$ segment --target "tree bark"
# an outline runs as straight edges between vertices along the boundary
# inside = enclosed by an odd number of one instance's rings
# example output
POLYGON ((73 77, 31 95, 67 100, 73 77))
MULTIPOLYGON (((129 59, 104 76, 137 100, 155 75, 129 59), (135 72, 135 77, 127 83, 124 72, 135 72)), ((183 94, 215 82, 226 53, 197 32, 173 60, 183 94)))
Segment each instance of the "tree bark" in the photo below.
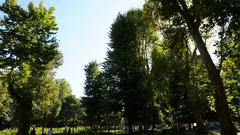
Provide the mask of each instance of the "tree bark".
POLYGON ((133 133, 132 127, 132 123, 130 122, 128 122, 128 127, 129 135, 132 135, 133 133))
POLYGON ((28 94, 20 93, 18 89, 14 88, 14 87, 11 81, 10 83, 9 81, 8 86, 8 91, 10 95, 13 99, 16 104, 16 118, 18 121, 18 128, 17 135, 29 135, 29 131, 31 123, 32 113, 32 99, 28 94), (23 95, 25 96, 22 96, 23 95))
POLYGON ((42 124, 42 135, 44 135, 44 130, 46 117, 46 112, 44 111, 42 124))
POLYGON ((19 118, 18 124, 18 128, 17 135, 29 135, 29 131, 31 123, 31 103, 25 103, 24 105, 20 105, 17 112, 19 117, 18 120, 19 118))
POLYGON ((138 127, 139 125, 139 133, 142 134, 143 133, 142 124, 143 123, 139 123, 138 127))
POLYGON ((108 135, 110 135, 110 125, 109 114, 107 114, 107 123, 108 135))
POLYGON ((207 134, 208 133, 207 129, 204 125, 203 122, 204 122, 200 111, 197 109, 196 109, 194 113, 195 114, 195 118, 197 125, 197 134, 201 134, 199 135, 203 134, 207 134))

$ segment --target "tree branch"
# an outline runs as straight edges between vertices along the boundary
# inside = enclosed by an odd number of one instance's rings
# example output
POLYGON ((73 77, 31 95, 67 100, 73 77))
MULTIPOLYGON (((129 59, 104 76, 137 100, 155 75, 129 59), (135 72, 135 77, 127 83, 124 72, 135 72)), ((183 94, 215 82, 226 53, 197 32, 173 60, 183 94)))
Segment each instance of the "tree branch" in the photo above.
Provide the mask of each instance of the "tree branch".
POLYGON ((195 47, 193 51, 192 56, 191 62, 194 66, 196 63, 195 61, 197 57, 196 50, 197 52, 197 47, 195 47))
POLYGON ((221 54, 219 64, 217 67, 218 72, 220 73, 222 68, 222 64, 224 60, 224 58, 221 54))
POLYGON ((179 11, 181 15, 189 26, 194 27, 195 26, 194 23, 194 19, 193 14, 192 16, 187 6, 185 1, 183 0, 176 0, 179 10, 179 11))

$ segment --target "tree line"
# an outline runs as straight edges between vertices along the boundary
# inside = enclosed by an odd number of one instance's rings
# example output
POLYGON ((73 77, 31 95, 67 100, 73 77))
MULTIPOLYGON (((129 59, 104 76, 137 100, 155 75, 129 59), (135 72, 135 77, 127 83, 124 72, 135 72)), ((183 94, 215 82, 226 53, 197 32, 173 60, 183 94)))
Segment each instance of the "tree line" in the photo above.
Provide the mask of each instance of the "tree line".
POLYGON ((143 9, 133 9, 125 13, 119 14, 111 26, 109 34, 110 41, 108 45, 107 57, 103 63, 99 64, 95 61, 90 62, 85 68, 86 75, 85 88, 85 96, 83 99, 89 123, 94 129, 101 127, 110 127, 108 121, 109 115, 120 113, 122 118, 127 120, 129 134, 133 134, 133 127, 138 125, 139 132, 146 131, 150 127, 154 128, 156 124, 161 125, 167 125, 173 128, 179 129, 184 124, 190 125, 196 122, 196 132, 200 134, 207 133, 207 128, 204 122, 216 121, 220 121, 221 134, 226 135, 232 135, 237 134, 236 126, 239 122, 239 49, 239 11, 240 1, 220 1, 194 0, 190 1, 178 0, 146 0, 143 9), (213 57, 217 57, 218 61, 213 61, 207 48, 216 49, 213 57))

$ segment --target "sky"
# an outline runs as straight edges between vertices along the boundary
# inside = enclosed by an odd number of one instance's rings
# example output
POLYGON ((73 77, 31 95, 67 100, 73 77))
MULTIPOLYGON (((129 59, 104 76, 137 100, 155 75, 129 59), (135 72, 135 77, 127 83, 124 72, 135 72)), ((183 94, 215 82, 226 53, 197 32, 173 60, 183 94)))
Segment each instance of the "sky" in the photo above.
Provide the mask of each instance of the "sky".
MULTIPOLYGON (((77 97, 84 96, 84 82, 85 78, 84 71, 84 66, 93 60, 97 60, 99 63, 104 61, 105 56, 106 58, 107 44, 109 41, 108 34, 109 36, 110 27, 119 12, 123 13, 127 11, 132 8, 140 8, 143 6, 144 0, 66 0, 45 0, 43 4, 47 7, 53 6, 56 8, 55 15, 59 26, 59 30, 57 36, 59 43, 59 48, 63 54, 64 58, 64 63, 57 70, 56 78, 65 78, 71 85, 73 94, 77 96, 77 97)), ((41 0, 16 0, 21 6, 26 7, 29 2, 33 2, 38 5, 41 0)), ((0 0, 0 4, 4 2, 4 0, 0 0)))

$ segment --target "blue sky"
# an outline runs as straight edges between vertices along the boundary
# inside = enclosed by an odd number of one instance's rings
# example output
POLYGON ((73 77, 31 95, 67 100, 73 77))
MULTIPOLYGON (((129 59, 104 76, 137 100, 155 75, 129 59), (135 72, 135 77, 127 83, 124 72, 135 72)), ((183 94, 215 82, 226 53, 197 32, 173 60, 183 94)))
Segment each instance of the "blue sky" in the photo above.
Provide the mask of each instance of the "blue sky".
MULTIPOLYGON (((103 62, 106 55, 105 55, 107 48, 107 44, 109 41, 108 35, 111 25, 119 12, 123 13, 132 8, 141 8, 145 0, 67 0, 45 0, 44 3, 47 7, 53 6, 57 9, 55 13, 59 27, 59 31, 57 35, 60 45, 60 49, 64 56, 64 63, 57 71, 57 78, 65 78, 70 84, 72 88, 74 94, 79 97, 84 95, 84 81, 85 77, 84 72, 84 66, 93 60, 97 60, 99 62, 103 62)), ((18 0, 18 3, 24 7, 26 7, 27 3, 32 1, 37 4, 42 0, 18 0)), ((0 0, 1 4, 5 0, 0 0)))

